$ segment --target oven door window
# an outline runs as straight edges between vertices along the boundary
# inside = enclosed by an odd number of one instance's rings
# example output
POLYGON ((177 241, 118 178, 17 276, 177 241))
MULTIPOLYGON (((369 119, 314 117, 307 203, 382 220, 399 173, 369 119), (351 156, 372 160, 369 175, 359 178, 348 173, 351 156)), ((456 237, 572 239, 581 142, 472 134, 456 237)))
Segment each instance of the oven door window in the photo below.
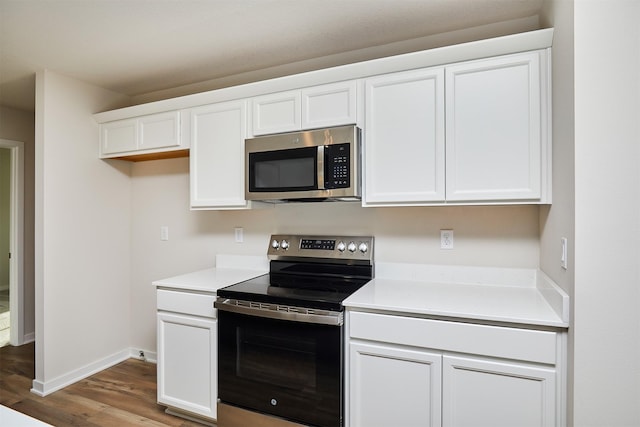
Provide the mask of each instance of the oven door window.
POLYGON ((218 311, 219 341, 219 397, 221 401, 248 409, 274 415, 302 423, 320 426, 341 426, 342 394, 342 328, 335 326, 319 325, 263 318, 218 311))
POLYGON ((317 147, 305 147, 305 148, 249 153, 249 191, 254 192, 301 191, 318 189, 317 168, 317 147))

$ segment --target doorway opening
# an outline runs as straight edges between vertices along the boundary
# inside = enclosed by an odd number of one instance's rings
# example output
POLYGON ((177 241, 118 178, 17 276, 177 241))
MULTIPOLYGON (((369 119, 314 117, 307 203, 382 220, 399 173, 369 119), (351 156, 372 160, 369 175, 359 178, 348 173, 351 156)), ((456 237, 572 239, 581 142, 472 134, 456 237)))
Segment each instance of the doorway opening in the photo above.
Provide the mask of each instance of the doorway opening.
POLYGON ((23 183, 24 175, 24 146, 22 142, 0 139, 0 347, 9 344, 16 346, 23 344, 24 337, 22 317, 23 313, 23 231, 24 205, 23 207, 24 191, 23 183))

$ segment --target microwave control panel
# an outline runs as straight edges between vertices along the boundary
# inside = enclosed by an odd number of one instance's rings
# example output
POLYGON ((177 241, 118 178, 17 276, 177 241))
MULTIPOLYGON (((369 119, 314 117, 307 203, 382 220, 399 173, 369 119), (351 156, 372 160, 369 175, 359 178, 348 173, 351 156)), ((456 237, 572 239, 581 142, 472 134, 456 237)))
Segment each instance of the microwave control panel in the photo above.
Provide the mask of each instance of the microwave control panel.
POLYGON ((349 187, 351 182, 350 173, 351 166, 350 157, 350 143, 345 143, 341 144, 326 145, 324 148, 325 158, 324 172, 326 189, 345 188, 349 187))

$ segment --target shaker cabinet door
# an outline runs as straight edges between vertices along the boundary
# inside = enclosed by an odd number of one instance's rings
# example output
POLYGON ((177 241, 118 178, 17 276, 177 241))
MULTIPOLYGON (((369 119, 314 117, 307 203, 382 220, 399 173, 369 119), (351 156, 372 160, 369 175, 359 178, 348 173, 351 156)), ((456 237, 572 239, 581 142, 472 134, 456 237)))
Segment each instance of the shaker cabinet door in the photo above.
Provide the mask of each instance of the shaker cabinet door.
POLYGON ((101 142, 100 153, 102 157, 106 157, 115 153, 129 152, 137 150, 138 144, 138 123, 137 119, 127 119, 106 123, 101 125, 101 142))
POLYGON ((330 84, 307 88, 302 90, 302 129, 312 129, 357 123, 357 100, 356 96, 357 82, 354 80, 330 84))
POLYGON ((355 342, 353 340, 350 344, 350 372, 349 413, 350 427, 377 427, 402 426, 439 427, 441 422, 441 355, 421 350, 419 351, 386 344, 355 342))
POLYGON ((286 132, 296 131, 301 129, 301 94, 300 90, 294 90, 292 91, 282 92, 260 96, 252 98, 252 133, 254 136, 286 132))
POLYGON ((542 114, 541 53, 537 51, 451 65, 446 68, 446 197, 448 201, 512 201, 524 200, 539 201, 541 197, 541 165, 546 134, 542 127, 542 114))
POLYGON ((445 355, 443 359, 443 427, 549 427, 556 426, 556 369, 530 365, 520 364, 473 357, 457 357, 445 355))
POLYGON ((246 135, 246 101, 233 101, 195 108, 191 110, 191 144, 190 167, 191 209, 241 209, 249 207, 244 195, 244 142, 246 135))
POLYGON ((158 386, 157 395, 159 403, 211 419, 216 419, 217 387, 217 328, 216 320, 162 312, 158 312, 157 317, 158 351, 158 386))
POLYGON ((444 68, 431 68, 422 70, 390 74, 365 80, 365 146, 364 204, 368 205, 419 204, 445 201, 444 106, 444 68))
POLYGON ((162 113, 141 117, 139 120, 139 150, 145 150, 159 148, 174 147, 179 146, 181 142, 180 125, 180 111, 169 111, 171 112, 162 113))

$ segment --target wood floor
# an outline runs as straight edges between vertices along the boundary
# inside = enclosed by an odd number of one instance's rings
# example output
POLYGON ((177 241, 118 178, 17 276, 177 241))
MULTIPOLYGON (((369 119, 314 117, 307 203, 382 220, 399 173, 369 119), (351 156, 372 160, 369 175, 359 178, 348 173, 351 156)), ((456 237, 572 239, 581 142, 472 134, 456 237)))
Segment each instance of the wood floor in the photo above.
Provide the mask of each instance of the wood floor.
POLYGON ((202 425, 163 413, 165 408, 156 404, 156 365, 133 359, 128 360, 45 397, 40 397, 30 392, 34 375, 34 343, 16 347, 8 346, 0 348, 0 404, 6 406, 57 427, 76 426, 153 426, 202 427, 202 425))

